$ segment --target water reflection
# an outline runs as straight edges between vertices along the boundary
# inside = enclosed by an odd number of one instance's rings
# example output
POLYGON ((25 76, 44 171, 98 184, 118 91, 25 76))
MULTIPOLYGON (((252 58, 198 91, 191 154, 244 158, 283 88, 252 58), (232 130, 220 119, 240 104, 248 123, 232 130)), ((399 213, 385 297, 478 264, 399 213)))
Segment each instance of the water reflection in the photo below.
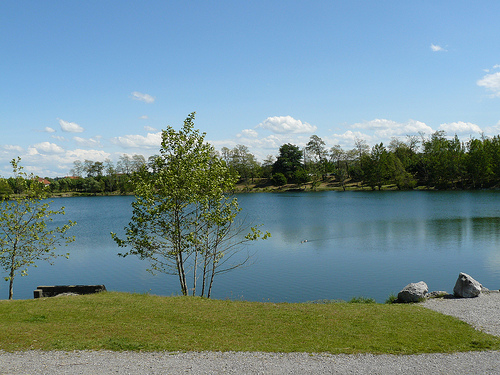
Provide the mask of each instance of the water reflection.
MULTIPOLYGON (((261 241, 248 248, 255 253, 252 266, 219 276, 214 285, 213 296, 217 298, 240 298, 259 301, 286 301, 291 302, 339 298, 348 299, 359 294, 382 301, 392 292, 397 292, 410 282, 425 280, 433 290, 451 290, 460 271, 467 272, 491 289, 500 287, 500 194, 491 192, 322 192, 318 193, 262 194, 244 194, 237 197, 249 222, 262 223, 264 228, 273 234, 268 241, 261 241)), ((121 232, 130 218, 132 197, 97 197, 93 198, 72 198, 56 200, 54 204, 65 205, 67 214, 64 220, 71 219, 79 222, 74 231, 77 241, 61 251, 71 253, 70 260, 58 259, 53 266, 41 263, 37 269, 31 269, 29 277, 15 279, 15 298, 31 298, 33 289, 40 284, 101 283, 111 290, 143 292, 165 295, 177 294, 179 289, 177 277, 164 275, 153 276, 146 272, 147 264, 134 257, 121 258, 116 255, 120 251, 109 235, 110 231, 121 232)), ((7 284, 0 288, 0 298, 7 298, 7 284)))

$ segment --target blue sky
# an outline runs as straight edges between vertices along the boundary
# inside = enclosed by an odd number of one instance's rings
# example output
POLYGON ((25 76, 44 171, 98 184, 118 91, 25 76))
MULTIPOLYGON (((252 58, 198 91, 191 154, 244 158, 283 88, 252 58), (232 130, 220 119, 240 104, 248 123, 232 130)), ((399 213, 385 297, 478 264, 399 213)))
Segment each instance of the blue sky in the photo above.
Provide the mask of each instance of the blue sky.
POLYGON ((329 147, 339 144, 346 149, 352 148, 356 137, 373 145, 380 142, 389 143, 391 138, 442 130, 462 138, 500 135, 500 50, 498 46, 500 2, 496 1, 184 1, 6 1, 0 2, 0 130, 0 175, 9 176, 11 158, 21 156, 25 167, 36 174, 51 177, 68 175, 74 160, 115 161, 123 154, 141 154, 147 157, 158 152, 161 129, 169 125, 177 129, 190 112, 196 111, 196 125, 218 149, 243 144, 262 161, 268 154, 277 155, 279 146, 289 142, 303 147, 313 133, 320 136, 329 147))

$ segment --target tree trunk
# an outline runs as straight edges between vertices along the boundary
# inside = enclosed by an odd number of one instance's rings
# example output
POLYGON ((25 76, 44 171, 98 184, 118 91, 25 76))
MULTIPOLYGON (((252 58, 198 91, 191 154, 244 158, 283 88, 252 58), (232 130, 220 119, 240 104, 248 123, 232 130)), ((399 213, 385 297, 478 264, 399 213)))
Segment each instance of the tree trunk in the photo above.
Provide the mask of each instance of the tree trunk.
POLYGON ((188 290, 186 282, 186 280, 182 255, 179 250, 179 252, 177 255, 177 266, 181 288, 181 290, 184 296, 188 296, 188 290))
POLYGON ((217 266, 217 245, 216 245, 213 252, 212 264, 209 285, 208 289, 207 298, 210 298, 214 279, 217 266))
POLYGON ((198 249, 196 249, 195 255, 195 259, 193 271, 193 289, 192 296, 195 296, 196 294, 197 280, 197 276, 198 258, 198 249))
POLYGON ((204 258, 203 272, 202 279, 202 287, 201 296, 203 297, 205 294, 206 285, 208 268, 208 250, 206 250, 205 249, 203 258, 204 258))
POLYGON ((12 300, 13 298, 13 290, 14 274, 14 270, 15 269, 11 268, 9 284, 9 300, 12 300))

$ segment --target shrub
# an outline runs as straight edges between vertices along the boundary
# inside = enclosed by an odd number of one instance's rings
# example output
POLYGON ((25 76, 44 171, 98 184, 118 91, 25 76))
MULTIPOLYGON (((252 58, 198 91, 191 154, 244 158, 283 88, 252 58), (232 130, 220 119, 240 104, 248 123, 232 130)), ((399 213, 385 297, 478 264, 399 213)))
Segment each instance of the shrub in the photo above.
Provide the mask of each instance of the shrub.
POLYGON ((385 303, 388 304, 396 303, 397 299, 397 296, 392 293, 391 293, 387 299, 386 299, 385 303))
POLYGON ((354 297, 352 298, 347 302, 352 303, 360 303, 367 304, 376 303, 375 299, 361 296, 357 297, 354 297))
POLYGON ((282 186, 286 184, 287 184, 287 179, 284 174, 280 173, 273 174, 272 181, 275 186, 282 186))

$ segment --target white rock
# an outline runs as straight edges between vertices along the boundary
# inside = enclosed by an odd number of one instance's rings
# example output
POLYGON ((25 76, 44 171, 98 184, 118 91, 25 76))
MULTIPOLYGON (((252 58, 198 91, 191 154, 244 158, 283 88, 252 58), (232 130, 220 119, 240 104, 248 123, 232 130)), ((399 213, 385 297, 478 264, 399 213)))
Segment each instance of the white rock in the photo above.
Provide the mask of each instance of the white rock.
POLYGON ((408 303, 409 302, 419 302, 428 292, 428 285, 423 281, 416 283, 411 283, 406 286, 398 294, 398 302, 408 303))
POLYGON ((455 286, 453 290, 455 296, 465 298, 470 298, 477 297, 481 292, 483 288, 481 284, 473 278, 467 274, 461 272, 456 282, 455 286))

